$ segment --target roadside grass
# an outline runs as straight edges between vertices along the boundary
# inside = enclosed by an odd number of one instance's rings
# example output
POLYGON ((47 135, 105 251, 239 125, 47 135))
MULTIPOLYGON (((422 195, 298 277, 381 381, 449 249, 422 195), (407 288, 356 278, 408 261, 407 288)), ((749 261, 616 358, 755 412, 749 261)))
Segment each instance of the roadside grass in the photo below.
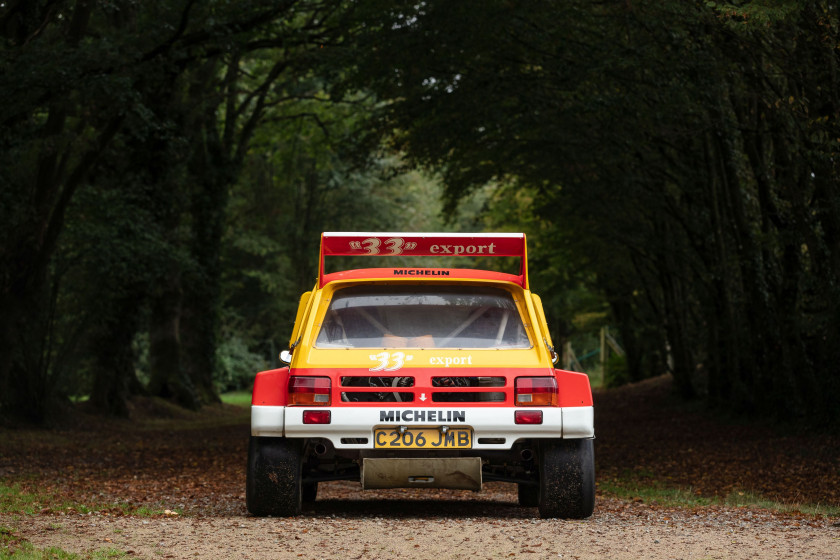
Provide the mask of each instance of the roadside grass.
POLYGON ((221 399, 223 403, 243 407, 249 407, 251 404, 251 400, 252 396, 250 392, 246 391, 231 391, 233 392, 228 392, 221 395, 221 399))
POLYGON ((798 503, 790 504, 774 501, 766 498, 757 493, 746 491, 733 491, 723 499, 723 504, 730 507, 736 507, 759 508, 785 512, 799 512, 806 515, 813 516, 840 517, 840 507, 820 504, 806 504, 798 503))
MULTIPOLYGON (((16 469, 7 477, 0 477, 0 514, 8 514, 11 518, 34 515, 74 515, 83 514, 144 517, 182 516, 185 509, 166 502, 136 502, 120 499, 116 501, 99 498, 94 494, 87 496, 70 495, 43 478, 46 474, 27 468, 29 454, 37 458, 55 454, 64 457, 84 454, 90 449, 99 452, 104 444, 121 451, 123 447, 147 452, 143 441, 157 442, 161 439, 156 432, 170 435, 177 432, 188 434, 193 431, 249 425, 249 408, 226 404, 208 405, 197 411, 184 410, 160 398, 142 397, 133 400, 130 417, 103 421, 101 417, 78 411, 72 418, 73 430, 52 430, 28 426, 0 427, 0 458, 18 461, 16 469), (122 437, 126 432, 133 435, 128 440, 122 437)), ((64 476, 75 480, 74 470, 66 470, 64 476)))
POLYGON ((88 514, 105 513, 112 515, 117 515, 143 517, 153 517, 165 515, 183 515, 183 510, 179 508, 173 509, 168 509, 162 506, 158 508, 121 502, 88 504, 67 500, 50 493, 35 493, 23 490, 18 483, 10 485, 0 483, 0 513, 15 515, 34 515, 44 513, 88 514))
POLYGON ((59 498, 54 495, 45 493, 34 493, 23 491, 18 483, 12 485, 0 484, 0 513, 26 515, 33 515, 45 510, 56 511, 73 511, 86 514, 93 511, 88 505, 73 503, 59 498))
POLYGON ((105 560, 123 558, 127 556, 126 552, 113 548, 101 549, 92 553, 86 553, 81 555, 67 552, 59 548, 51 547, 44 549, 35 548, 31 543, 21 537, 17 536, 13 529, 0 525, 0 560, 105 560))
POLYGON ((789 513, 797 512, 810 516, 819 516, 836 517, 840 516, 840 507, 817 504, 784 503, 768 499, 755 492, 735 490, 722 497, 703 496, 690 487, 681 487, 666 484, 649 473, 636 473, 623 474, 609 480, 598 480, 597 485, 598 491, 604 495, 616 497, 623 500, 667 507, 684 508, 691 508, 715 506, 723 506, 741 508, 754 508, 789 513))
POLYGON ((716 499, 701 496, 694 493, 690 488, 670 487, 654 481, 643 482, 636 480, 613 479, 608 481, 598 481, 597 488, 601 493, 624 500, 668 507, 690 508, 699 507, 705 507, 714 504, 716 499))

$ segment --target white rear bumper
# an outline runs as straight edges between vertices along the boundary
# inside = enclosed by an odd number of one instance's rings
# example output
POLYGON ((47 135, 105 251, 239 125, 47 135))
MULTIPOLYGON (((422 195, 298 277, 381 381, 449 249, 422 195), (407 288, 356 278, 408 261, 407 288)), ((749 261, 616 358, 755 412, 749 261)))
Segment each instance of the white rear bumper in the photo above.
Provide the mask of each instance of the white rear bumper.
POLYGON ((503 407, 447 408, 443 409, 423 408, 418 409, 365 407, 293 407, 252 405, 251 434, 255 436, 302 438, 326 438, 338 449, 374 449, 373 429, 393 426, 435 426, 468 427, 473 429, 473 449, 510 449, 517 440, 545 438, 594 438, 594 407, 541 408, 503 407), (538 410, 543 412, 543 424, 514 424, 514 413, 518 410, 538 410), (329 410, 331 414, 331 424, 303 424, 303 410, 329 410))

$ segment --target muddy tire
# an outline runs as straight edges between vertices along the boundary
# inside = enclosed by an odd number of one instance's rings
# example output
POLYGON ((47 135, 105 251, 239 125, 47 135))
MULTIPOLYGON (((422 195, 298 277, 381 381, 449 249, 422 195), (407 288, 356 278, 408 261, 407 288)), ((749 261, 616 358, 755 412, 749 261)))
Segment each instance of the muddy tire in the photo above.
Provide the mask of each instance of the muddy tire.
POLYGON ((299 444, 286 438, 260 437, 251 436, 249 444, 248 461, 246 479, 246 505, 249 512, 257 517, 270 515, 284 517, 300 515, 302 505, 301 464, 301 452, 299 444))
POLYGON ((595 494, 593 439, 571 439, 569 440, 553 440, 542 444, 540 451, 539 474, 540 478, 538 506, 541 518, 559 518, 580 519, 589 517, 594 510, 595 494))
POLYGON ((539 504, 539 485, 534 484, 518 483, 518 502, 520 506, 527 507, 537 507, 539 504))

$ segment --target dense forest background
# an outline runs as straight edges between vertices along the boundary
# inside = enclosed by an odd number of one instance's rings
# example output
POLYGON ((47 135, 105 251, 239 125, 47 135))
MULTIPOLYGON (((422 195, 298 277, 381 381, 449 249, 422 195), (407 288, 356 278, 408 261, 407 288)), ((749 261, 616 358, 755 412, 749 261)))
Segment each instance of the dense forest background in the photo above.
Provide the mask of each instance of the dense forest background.
POLYGON ((271 367, 288 339, 297 299, 315 280, 319 233, 326 230, 523 231, 528 235, 533 288, 543 296, 556 341, 582 340, 607 324, 619 335, 627 355, 609 370, 612 385, 670 371, 681 394, 724 410, 758 416, 834 420, 840 380, 840 8, 830 0, 682 1, 357 0, 0 0, 0 416, 47 421, 72 398, 87 397, 92 409, 125 416, 132 394, 162 396, 192 409, 218 400, 220 391, 248 386, 256 370, 271 367))

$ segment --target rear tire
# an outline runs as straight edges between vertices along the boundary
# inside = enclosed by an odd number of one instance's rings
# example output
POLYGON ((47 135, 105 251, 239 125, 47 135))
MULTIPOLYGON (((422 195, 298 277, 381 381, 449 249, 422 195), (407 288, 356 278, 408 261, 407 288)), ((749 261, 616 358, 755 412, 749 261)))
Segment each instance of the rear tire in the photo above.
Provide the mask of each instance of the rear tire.
POLYGON ((541 445, 540 453, 539 474, 540 478, 538 506, 541 518, 563 518, 580 519, 588 517, 593 513, 595 498, 594 451, 592 439, 569 439, 546 442, 541 445))
POLYGON ((265 516, 269 515, 286 517, 300 515, 302 506, 301 461, 301 449, 297 442, 283 438, 251 436, 249 443, 248 462, 246 480, 246 505, 249 512, 256 516, 265 516))

